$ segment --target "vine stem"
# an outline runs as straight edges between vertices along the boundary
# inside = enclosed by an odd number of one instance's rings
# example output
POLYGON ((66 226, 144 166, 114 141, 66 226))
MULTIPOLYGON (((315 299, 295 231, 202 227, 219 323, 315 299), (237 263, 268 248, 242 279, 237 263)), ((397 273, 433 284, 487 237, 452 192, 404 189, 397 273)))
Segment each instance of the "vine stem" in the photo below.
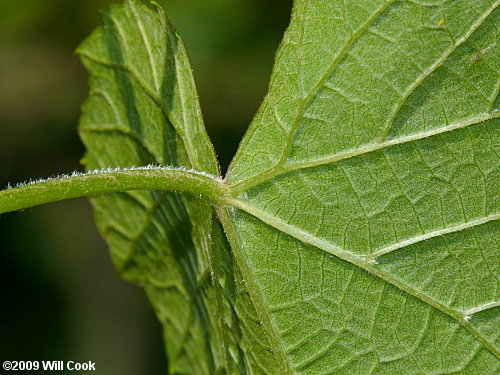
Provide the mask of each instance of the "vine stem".
POLYGON ((227 196, 226 186, 220 178, 205 173, 183 168, 149 166, 119 169, 97 170, 85 173, 73 173, 72 175, 36 181, 0 191, 0 214, 32 207, 43 204, 74 198, 85 197, 93 197, 106 194, 134 190, 164 190, 195 194, 201 194, 213 202, 224 203, 227 196))

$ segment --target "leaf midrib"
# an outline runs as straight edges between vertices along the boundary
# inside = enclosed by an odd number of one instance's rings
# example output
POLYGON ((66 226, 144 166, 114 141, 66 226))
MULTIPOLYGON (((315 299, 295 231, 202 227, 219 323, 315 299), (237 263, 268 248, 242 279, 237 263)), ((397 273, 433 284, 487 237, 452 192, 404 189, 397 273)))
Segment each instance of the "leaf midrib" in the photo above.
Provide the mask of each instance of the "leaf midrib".
POLYGON ((467 32, 450 46, 429 68, 424 71, 408 89, 405 94, 397 104, 379 139, 375 139, 376 143, 363 146, 354 150, 339 153, 335 155, 287 165, 287 159, 291 150, 295 133, 306 106, 315 96, 335 68, 345 56, 357 39, 362 34, 392 5, 398 0, 391 0, 385 4, 376 12, 357 30, 350 37, 339 54, 321 77, 308 95, 302 101, 293 122, 287 138, 287 144, 279 161, 270 168, 258 174, 239 181, 234 185, 236 191, 241 192, 257 185, 268 179, 279 175, 291 170, 317 165, 325 164, 331 161, 341 160, 341 158, 356 156, 356 152, 364 153, 366 149, 376 148, 380 149, 393 144, 404 143, 413 140, 408 138, 421 139, 432 135, 435 130, 436 134, 447 132, 455 129, 454 124, 445 126, 431 131, 408 136, 387 141, 388 136, 396 117, 413 91, 431 74, 446 61, 449 56, 475 32, 499 5, 500 1, 495 2, 488 10, 481 15, 467 32))
POLYGON ((500 113, 497 112, 493 113, 488 113, 466 120, 428 131, 407 136, 393 139, 383 142, 370 144, 356 149, 338 153, 334 155, 307 161, 285 164, 256 176, 251 179, 246 180, 230 185, 231 189, 231 194, 235 197, 248 190, 264 183, 274 178, 290 172, 334 163, 386 149, 395 146, 425 139, 435 136, 455 131, 464 128, 482 123, 489 120, 495 119, 500 117, 500 113))
POLYGON ((274 346, 272 349, 276 356, 276 360, 280 364, 283 375, 295 375, 285 350, 284 345, 272 320, 268 310, 265 306, 263 297, 249 266, 247 257, 240 245, 240 241, 236 231, 232 224, 230 219, 223 206, 216 207, 217 215, 224 229, 225 234, 232 249, 236 261, 241 271, 244 282, 255 309, 266 329, 266 334, 268 339, 274 346))
MULTIPOLYGON (((245 251, 240 248, 237 234, 233 228, 224 208, 231 207, 244 211, 264 223, 302 242, 329 253, 342 260, 346 261, 396 287, 449 316, 467 329, 483 345, 496 356, 500 357, 500 351, 469 323, 470 315, 498 306, 498 302, 487 303, 464 312, 456 310, 444 305, 433 298, 392 277, 389 273, 374 267, 374 259, 364 256, 358 256, 335 246, 279 219, 252 205, 232 197, 226 184, 215 176, 211 176, 198 172, 183 169, 161 168, 158 172, 149 170, 159 178, 160 171, 167 172, 166 179, 171 173, 187 178, 202 178, 198 182, 203 184, 197 189, 200 193, 211 197, 213 206, 216 210, 223 226, 234 253, 252 297, 254 305, 267 329, 275 349, 279 355, 281 364, 286 374, 293 374, 283 345, 267 309, 257 283, 250 269, 245 251)), ((447 230, 447 232, 452 232, 498 220, 500 215, 495 214, 485 218, 447 230)), ((49 189, 54 185, 54 180, 49 180, 32 185, 12 189, 12 191, 49 189)), ((435 234, 425 235, 412 240, 408 240, 400 246, 394 246, 394 250, 443 234, 445 232, 436 232, 435 234)), ((102 174, 111 177, 134 172, 138 174, 141 170, 129 171, 106 171, 102 174)), ((82 176, 76 176, 55 180, 56 183, 71 182, 75 179, 82 180, 82 176)), ((8 200, 11 193, 7 190, 0 197, 8 200)), ((149 189, 146 183, 144 187, 134 186, 133 190, 142 189, 149 189)), ((93 178, 94 172, 84 178, 93 178)), ((124 264, 132 254, 127 254, 124 264)), ((126 185, 119 191, 126 191, 126 185)), ((159 185, 153 188, 163 190, 159 185)), ((191 190, 182 188, 180 192, 191 190)))
MULTIPOLYGON (((366 257, 355 255, 347 251, 334 246, 327 242, 296 227, 282 221, 247 203, 233 198, 229 203, 234 207, 243 211, 256 218, 263 223, 304 243, 312 246, 335 256, 375 276, 436 309, 449 316, 463 326, 483 345, 493 354, 500 358, 500 351, 493 346, 485 337, 470 324, 470 314, 466 314, 472 311, 476 313, 486 309, 496 307, 497 303, 486 304, 483 309, 474 309, 464 312, 451 308, 434 299, 434 298, 396 279, 388 273, 374 266, 374 260, 366 257)), ((500 215, 494 215, 484 220, 488 222, 499 220, 500 215)), ((481 222, 475 225, 485 224, 481 222)))
MULTIPOLYGON (((362 34, 377 20, 379 16, 387 10, 391 5, 400 0, 390 0, 373 13, 369 19, 364 23, 349 37, 344 46, 332 62, 318 80, 306 97, 303 97, 302 81, 298 82, 301 88, 302 99, 291 125, 291 128, 286 130, 289 132, 286 143, 279 161, 270 168, 261 174, 267 174, 280 167, 286 160, 293 144, 293 139, 304 110, 307 105, 316 95, 336 67, 343 59, 357 39, 362 34)), ((231 164, 231 165, 235 164, 241 153, 239 148, 231 164)), ((243 183, 258 176, 253 176, 238 182, 243 183)), ((302 39, 298 45, 299 53, 300 55, 302 46, 302 39)), ((309 1, 307 0, 304 6, 303 12, 305 12, 309 1)), ((231 175, 231 168, 226 175, 226 179, 231 175)), ((300 74, 301 63, 300 61, 298 66, 300 74)), ((300 76, 299 74, 298 81, 300 76)))

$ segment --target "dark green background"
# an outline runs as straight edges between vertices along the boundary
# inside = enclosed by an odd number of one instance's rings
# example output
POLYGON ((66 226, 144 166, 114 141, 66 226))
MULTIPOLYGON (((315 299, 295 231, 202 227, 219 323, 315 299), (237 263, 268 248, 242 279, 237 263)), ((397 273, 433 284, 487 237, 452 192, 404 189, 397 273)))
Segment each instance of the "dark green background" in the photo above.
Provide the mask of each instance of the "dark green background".
MULTIPOLYGON (((119 279, 114 272, 106 247, 94 227, 90 205, 87 200, 79 199, 0 216, 1 307, 0 328, 0 360, 58 360, 95 361, 99 374, 165 374, 166 361, 164 357, 160 328, 141 290, 119 279)), ((46 177, 81 169, 79 162, 84 150, 76 131, 80 106, 86 95, 86 74, 73 51, 100 21, 97 11, 113 1, 103 0, 0 0, 0 187, 34 178, 46 177)), ((185 41, 191 60, 208 131, 215 146, 224 172, 266 90, 275 51, 289 18, 292 0, 160 0, 185 41)))

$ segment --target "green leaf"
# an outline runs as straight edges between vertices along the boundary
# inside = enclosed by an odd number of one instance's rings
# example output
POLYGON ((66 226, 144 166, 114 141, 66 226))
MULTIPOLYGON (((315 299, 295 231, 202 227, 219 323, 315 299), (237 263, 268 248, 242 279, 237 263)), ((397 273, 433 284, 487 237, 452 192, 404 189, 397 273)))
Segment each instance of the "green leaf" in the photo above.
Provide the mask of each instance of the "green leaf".
MULTIPOLYGON (((87 147, 84 163, 89 170, 116 167, 124 168, 141 165, 164 165, 191 168, 213 175, 218 175, 218 169, 213 149, 204 128, 190 66, 182 43, 161 9, 154 5, 148 7, 137 1, 128 1, 123 5, 115 6, 103 11, 105 26, 99 28, 79 47, 78 52, 91 75, 89 97, 83 107, 80 125, 81 137, 87 147)), ((222 310, 222 306, 214 303, 219 293, 211 282, 210 275, 213 271, 211 233, 214 220, 209 202, 199 195, 191 196, 156 190, 124 192, 94 199, 97 226, 108 242, 115 265, 123 277, 143 286, 163 324, 171 372, 182 374, 207 374, 216 372, 215 366, 225 363, 226 354, 221 346, 210 346, 207 336, 218 342, 224 329, 213 312, 214 305, 222 310)))
POLYGON ((221 180, 213 149, 204 128, 191 71, 182 42, 159 7, 131 0, 103 12, 105 25, 94 32, 78 50, 91 76, 90 95, 82 109, 80 132, 87 149, 84 162, 90 173, 40 181, 0 192, 0 213, 78 196, 93 196, 97 226, 110 246, 113 261, 123 277, 143 286, 163 326, 171 374, 497 374, 500 369, 500 339, 499 114, 499 1, 295 0, 291 22, 277 55, 269 92, 242 142, 225 180, 221 180))
MULTIPOLYGON (((295 0, 290 26, 278 51, 269 91, 234 159, 225 182, 213 189, 212 206, 201 196, 158 191, 121 193, 94 199, 98 227, 108 241, 115 264, 125 278, 143 285, 163 324, 171 374, 495 374, 499 369, 500 334, 499 237, 499 100, 498 1, 295 0)), ((217 176, 217 163, 203 126, 189 64, 179 38, 159 8, 132 0, 104 12, 105 26, 97 30, 78 50, 91 75, 90 96, 82 111, 80 131, 88 150, 84 160, 88 169, 154 164, 186 167, 217 176)))
POLYGON ((237 247, 244 253, 253 278, 289 366, 288 373, 321 374, 388 374, 447 373, 492 374, 498 372, 500 343, 499 232, 499 104, 498 1, 345 1, 297 0, 290 25, 278 52, 270 89, 233 162, 227 179, 239 204, 229 215, 237 247))

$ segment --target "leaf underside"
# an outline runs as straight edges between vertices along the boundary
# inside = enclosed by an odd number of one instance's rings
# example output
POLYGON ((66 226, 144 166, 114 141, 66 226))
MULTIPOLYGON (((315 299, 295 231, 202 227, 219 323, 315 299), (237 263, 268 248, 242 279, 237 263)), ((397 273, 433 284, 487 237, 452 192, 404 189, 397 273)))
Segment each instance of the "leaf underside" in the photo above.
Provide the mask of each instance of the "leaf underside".
MULTIPOLYGON (((121 193, 94 199, 97 226, 108 242, 117 269, 127 279, 143 285, 163 325, 171 374, 496 374, 500 369, 499 200, 499 99, 498 1, 295 0, 290 24, 277 54, 268 94, 242 142, 226 178, 233 204, 211 206, 204 198, 161 191, 121 193)), ((89 97, 82 110, 80 134, 87 147, 85 162, 87 169, 153 164, 180 166, 218 175, 217 162, 203 125, 191 71, 182 43, 160 8, 131 0, 104 12, 105 26, 96 30, 78 50, 91 76, 89 97)))

